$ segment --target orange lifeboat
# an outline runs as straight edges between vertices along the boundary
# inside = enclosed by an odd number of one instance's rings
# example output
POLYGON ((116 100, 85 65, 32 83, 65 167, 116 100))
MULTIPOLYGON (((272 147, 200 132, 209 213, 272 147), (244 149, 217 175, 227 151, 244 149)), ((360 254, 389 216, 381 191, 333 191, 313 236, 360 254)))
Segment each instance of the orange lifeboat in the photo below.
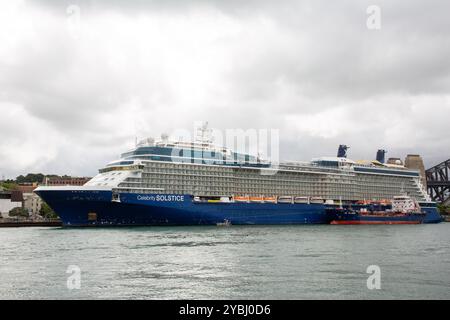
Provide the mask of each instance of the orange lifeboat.
POLYGON ((261 197, 250 197, 250 201, 253 202, 262 202, 264 201, 264 197, 260 196, 261 197))
POLYGON ((250 200, 248 196, 234 196, 233 199, 234 197, 234 201, 239 202, 249 202, 249 200, 250 200))
POLYGON ((277 198, 274 196, 270 197, 264 197, 264 202, 272 203, 276 203, 277 198))

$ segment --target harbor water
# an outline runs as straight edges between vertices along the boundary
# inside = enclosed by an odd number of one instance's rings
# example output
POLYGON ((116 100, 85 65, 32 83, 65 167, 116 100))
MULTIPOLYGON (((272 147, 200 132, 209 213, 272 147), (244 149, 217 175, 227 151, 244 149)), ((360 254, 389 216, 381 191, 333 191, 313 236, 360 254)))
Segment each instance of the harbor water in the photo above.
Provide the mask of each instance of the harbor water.
POLYGON ((281 226, 180 227, 91 228, 77 229, 53 228, 0 228, 0 299, 446 299, 450 293, 450 222, 435 225, 369 226, 335 226, 325 225, 281 226), (379 269, 379 288, 368 289, 367 280, 372 274, 367 272, 369 265, 379 269), (77 276, 77 281, 73 282, 73 276, 77 276))

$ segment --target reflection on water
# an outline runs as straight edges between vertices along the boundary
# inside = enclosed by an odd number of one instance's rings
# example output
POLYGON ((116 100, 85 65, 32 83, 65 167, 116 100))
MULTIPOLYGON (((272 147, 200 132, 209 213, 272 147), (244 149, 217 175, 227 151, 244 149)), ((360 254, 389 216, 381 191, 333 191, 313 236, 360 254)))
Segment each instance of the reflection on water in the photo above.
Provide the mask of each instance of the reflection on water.
POLYGON ((209 227, 171 227, 92 229, 32 228, 14 229, 0 229, 0 298, 26 299, 67 298, 123 299, 136 298, 159 299, 341 299, 371 299, 410 298, 417 299, 444 298, 448 296, 450 282, 450 223, 435 225, 387 226, 253 226, 249 227, 233 226, 229 228, 209 227), (366 284, 367 276, 366 270, 369 265, 378 265, 381 269, 381 290, 368 290, 366 284), (66 285, 68 265, 75 265, 81 267, 81 290, 69 290, 66 285))

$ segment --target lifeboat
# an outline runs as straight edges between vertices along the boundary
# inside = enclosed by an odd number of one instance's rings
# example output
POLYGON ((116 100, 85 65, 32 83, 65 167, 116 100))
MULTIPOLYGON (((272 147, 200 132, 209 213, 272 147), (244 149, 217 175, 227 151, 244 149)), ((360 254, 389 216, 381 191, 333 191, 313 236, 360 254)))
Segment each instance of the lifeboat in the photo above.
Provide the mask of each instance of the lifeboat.
POLYGON ((220 198, 220 202, 225 203, 229 203, 231 202, 229 197, 225 196, 221 197, 220 198))
POLYGON ((233 198, 235 202, 248 202, 250 201, 249 196, 234 196, 233 198))
POLYGON ((262 197, 251 197, 249 198, 250 202, 263 202, 264 200, 265 199, 261 196, 262 197))
POLYGON ((323 204, 324 202, 323 198, 319 197, 311 197, 310 199, 310 203, 319 204, 323 204))
POLYGON ((298 196, 294 198, 294 202, 298 204, 303 203, 309 203, 309 197, 299 196, 298 196))
POLYGON ((277 202, 277 198, 274 196, 272 197, 264 197, 263 200, 264 202, 271 203, 275 203, 277 202))
POLYGON ((278 203, 292 203, 293 201, 293 197, 289 196, 279 196, 278 199, 278 203))

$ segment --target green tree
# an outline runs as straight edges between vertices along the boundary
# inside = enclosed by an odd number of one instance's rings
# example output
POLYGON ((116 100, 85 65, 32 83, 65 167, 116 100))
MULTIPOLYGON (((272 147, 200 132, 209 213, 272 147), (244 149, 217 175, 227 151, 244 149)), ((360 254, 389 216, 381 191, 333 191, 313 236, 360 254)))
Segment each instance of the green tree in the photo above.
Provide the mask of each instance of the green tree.
POLYGON ((5 181, 5 182, 0 183, 0 187, 4 188, 6 190, 15 190, 17 188, 17 184, 13 182, 9 181, 5 181))
POLYGON ((29 183, 36 182, 41 183, 45 180, 44 179, 45 176, 41 173, 36 174, 32 173, 29 173, 25 176, 21 175, 16 178, 16 182, 19 183, 29 183))
POLYGON ((27 210, 21 207, 16 207, 9 211, 9 216, 14 217, 28 217, 29 215, 27 210))
POLYGON ((48 219, 54 219, 58 218, 58 217, 54 211, 50 208, 47 203, 43 202, 42 203, 41 208, 39 213, 40 213, 41 216, 48 219))
POLYGON ((441 215, 449 215, 450 213, 450 206, 446 206, 442 204, 438 204, 437 206, 439 211, 441 215))

